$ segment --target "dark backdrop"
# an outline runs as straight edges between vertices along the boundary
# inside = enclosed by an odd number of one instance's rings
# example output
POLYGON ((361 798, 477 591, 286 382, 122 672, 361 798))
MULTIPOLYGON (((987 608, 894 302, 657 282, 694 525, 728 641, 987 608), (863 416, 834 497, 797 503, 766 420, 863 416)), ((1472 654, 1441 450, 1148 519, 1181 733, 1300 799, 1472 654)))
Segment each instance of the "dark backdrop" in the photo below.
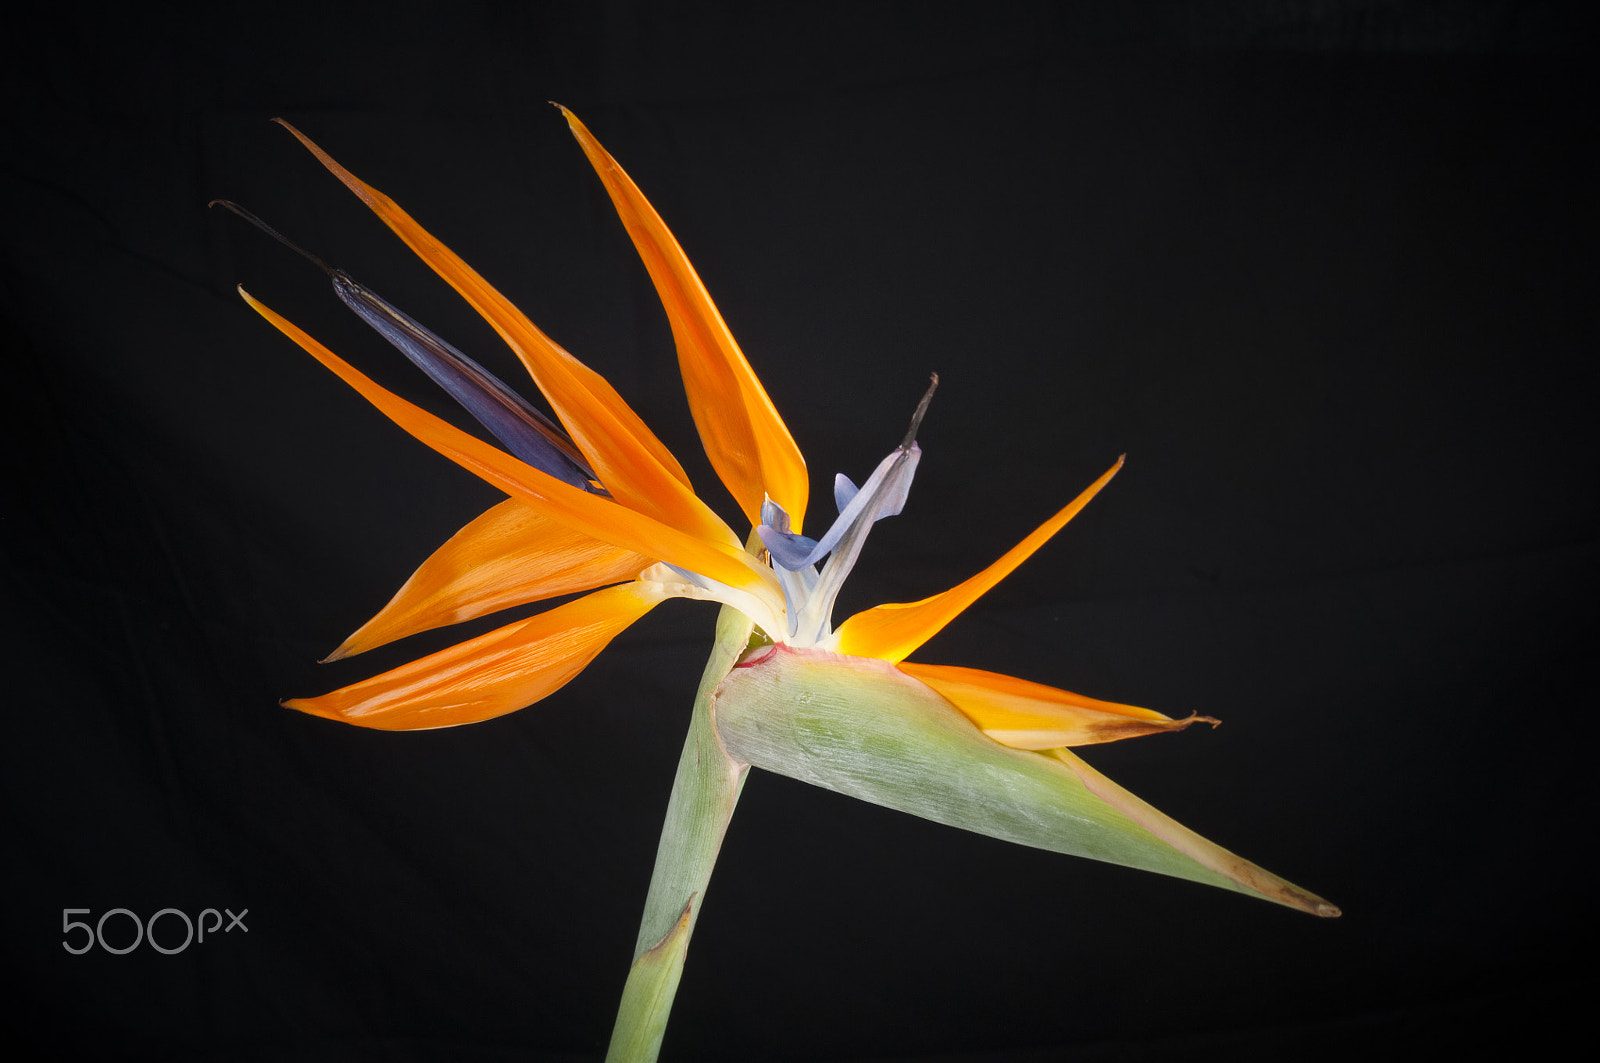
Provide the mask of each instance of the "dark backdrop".
POLYGON ((432 635, 336 666, 313 663, 384 601, 422 556, 497 496, 395 429, 239 302, 241 283, 408 396, 446 408, 298 262, 205 201, 238 199, 507 375, 518 371, 489 330, 268 118, 282 114, 415 214, 630 399, 731 517, 689 426, 664 317, 602 190, 548 99, 572 106, 638 181, 678 234, 808 457, 817 486, 838 469, 860 478, 897 440, 930 370, 942 374, 911 506, 877 531, 839 612, 939 591, 990 561, 1127 451, 1127 469, 1070 528, 918 657, 1012 672, 1105 698, 1222 717, 1222 728, 1089 750, 1088 760, 1187 824, 1344 906, 1327 922, 1219 891, 969 836, 757 772, 744 792, 691 953, 664 1053, 669 1060, 1096 1060, 1429 1058, 1483 1046, 1538 1050, 1591 1000, 1589 874, 1597 486, 1587 367, 1596 349, 1593 40, 1578 3, 1351 3, 683 6, 501 4, 200 7, 179 14, 60 5, 5 45, 3 535, 8 1031, 58 1058, 409 1060, 598 1059, 624 977, 712 609, 670 602, 622 638, 570 687, 531 710, 454 732, 377 734, 280 711, 279 697, 319 693, 457 638, 432 635), (64 951, 61 909, 248 909, 245 925, 174 955, 64 951))

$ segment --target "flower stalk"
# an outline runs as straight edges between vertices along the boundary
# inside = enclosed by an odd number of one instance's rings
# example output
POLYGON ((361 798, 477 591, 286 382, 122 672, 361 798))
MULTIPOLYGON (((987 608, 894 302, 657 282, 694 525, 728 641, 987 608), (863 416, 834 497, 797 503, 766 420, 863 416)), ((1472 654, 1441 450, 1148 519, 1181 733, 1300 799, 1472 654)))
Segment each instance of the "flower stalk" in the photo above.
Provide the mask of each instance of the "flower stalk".
POLYGON ((684 963, 687 949, 726 830, 750 768, 727 753, 712 724, 711 711, 714 693, 734 667, 753 633, 749 618, 725 605, 718 615, 715 642, 699 686, 669 800, 637 940, 606 1058, 607 1063, 647 1063, 657 1058, 684 963))

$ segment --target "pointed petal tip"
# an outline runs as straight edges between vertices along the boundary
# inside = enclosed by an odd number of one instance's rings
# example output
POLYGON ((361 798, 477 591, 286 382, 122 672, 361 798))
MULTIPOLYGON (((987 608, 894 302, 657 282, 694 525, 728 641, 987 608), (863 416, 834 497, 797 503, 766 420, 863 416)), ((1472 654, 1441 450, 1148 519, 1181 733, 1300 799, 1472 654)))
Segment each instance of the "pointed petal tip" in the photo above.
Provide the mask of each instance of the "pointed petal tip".
POLYGON ((1342 909, 1318 896, 1289 883, 1278 880, 1278 889, 1260 891, 1265 898, 1319 918, 1339 918, 1342 914, 1342 909))
POLYGON ((316 143, 290 123, 282 118, 275 118, 271 120, 285 129, 291 134, 331 173, 370 208, 381 213, 381 194, 357 178, 334 159, 316 143))
POLYGON ((309 716, 336 722, 361 726, 369 726, 356 720, 315 704, 320 699, 312 698, 288 698, 279 700, 280 707, 287 709, 309 716))
POLYGON ((1268 881, 1242 881, 1245 886, 1259 894, 1262 898, 1319 918, 1339 918, 1343 911, 1337 906, 1312 893, 1269 874, 1265 874, 1268 881))
POLYGON ((883 604, 856 614, 837 627, 839 652, 855 656, 876 657, 898 664, 1024 562, 1079 513, 1121 469, 1125 454, 1077 497, 990 566, 955 587, 917 602, 883 604))
POLYGON ((551 105, 558 109, 566 121, 572 134, 581 141, 585 137, 592 137, 584 123, 570 109, 556 101, 549 101, 551 105))
POLYGON ((307 705, 308 699, 296 698, 284 698, 279 700, 279 707, 315 716, 322 716, 326 718, 325 714, 317 711, 307 705))
POLYGON ((1240 857, 1190 830, 1110 780, 1065 748, 1051 751, 1055 759, 1080 778, 1090 792, 1117 810, 1144 831, 1205 868, 1232 882, 1235 889, 1322 918, 1339 917, 1341 910, 1326 900, 1240 857))

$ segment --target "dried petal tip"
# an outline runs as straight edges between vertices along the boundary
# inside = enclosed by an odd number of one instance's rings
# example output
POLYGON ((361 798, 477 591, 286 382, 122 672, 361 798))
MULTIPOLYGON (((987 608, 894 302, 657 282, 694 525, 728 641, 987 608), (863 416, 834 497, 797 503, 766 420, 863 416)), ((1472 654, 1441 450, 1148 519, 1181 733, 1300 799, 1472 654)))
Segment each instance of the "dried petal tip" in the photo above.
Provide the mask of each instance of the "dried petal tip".
POLYGON ((929 385, 917 406, 907 433, 901 445, 901 450, 908 450, 916 440, 917 433, 929 407, 933 395, 939 384, 939 377, 937 373, 931 373, 929 385))

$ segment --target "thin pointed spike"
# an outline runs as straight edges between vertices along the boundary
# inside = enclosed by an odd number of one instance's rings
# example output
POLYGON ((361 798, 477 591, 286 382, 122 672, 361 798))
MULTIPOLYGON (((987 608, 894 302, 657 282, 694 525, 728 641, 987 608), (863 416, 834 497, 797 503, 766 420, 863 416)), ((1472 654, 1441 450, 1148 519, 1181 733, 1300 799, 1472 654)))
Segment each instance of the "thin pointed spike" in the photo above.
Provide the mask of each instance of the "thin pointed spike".
POLYGON ((207 203, 208 207, 219 206, 244 220, 279 243, 305 258, 332 278, 338 272, 318 256, 313 254, 292 241, 252 212, 233 201, 222 199, 215 199, 207 203))

